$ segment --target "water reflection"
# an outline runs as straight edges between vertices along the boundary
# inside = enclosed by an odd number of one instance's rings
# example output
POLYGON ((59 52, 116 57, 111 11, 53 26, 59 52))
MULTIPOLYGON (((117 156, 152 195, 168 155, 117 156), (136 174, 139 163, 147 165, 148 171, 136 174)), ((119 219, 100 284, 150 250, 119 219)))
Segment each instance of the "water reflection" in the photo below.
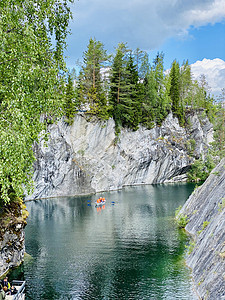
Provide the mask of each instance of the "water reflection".
POLYGON ((190 276, 182 258, 187 237, 182 231, 178 230, 173 220, 174 211, 178 206, 183 204, 193 189, 192 185, 182 184, 180 185, 166 185, 127 187, 121 191, 106 193, 102 195, 107 199, 106 206, 96 208, 94 203, 99 195, 71 198, 60 198, 29 202, 27 205, 30 215, 26 229, 26 250, 34 259, 24 263, 24 275, 27 282, 27 299, 185 299, 195 299, 191 289, 190 276))

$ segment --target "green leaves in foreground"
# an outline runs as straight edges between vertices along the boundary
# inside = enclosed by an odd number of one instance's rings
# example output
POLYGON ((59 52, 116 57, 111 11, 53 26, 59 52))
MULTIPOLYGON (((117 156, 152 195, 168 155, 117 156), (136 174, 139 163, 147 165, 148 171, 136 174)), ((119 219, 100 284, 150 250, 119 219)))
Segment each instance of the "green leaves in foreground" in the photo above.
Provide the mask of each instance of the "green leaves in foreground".
POLYGON ((70 10, 66 1, 48 0, 44 1, 38 0, 31 0, 18 1, 2 0, 0 4, 0 113, 0 200, 4 202, 9 202, 12 198, 23 194, 23 188, 29 189, 31 186, 30 182, 32 169, 32 165, 34 158, 32 146, 37 139, 40 132, 45 129, 49 117, 56 118, 60 110, 63 84, 63 79, 59 71, 64 69, 63 50, 65 46, 65 39, 68 32, 67 28, 69 20, 71 16, 70 10))

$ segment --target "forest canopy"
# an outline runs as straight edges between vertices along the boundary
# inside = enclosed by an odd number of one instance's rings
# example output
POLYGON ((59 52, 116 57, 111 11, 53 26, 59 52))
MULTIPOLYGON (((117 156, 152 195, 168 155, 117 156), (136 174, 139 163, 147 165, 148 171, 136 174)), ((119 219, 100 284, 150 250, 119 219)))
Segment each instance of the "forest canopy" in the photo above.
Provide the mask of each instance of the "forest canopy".
MULTIPOLYGON (((136 130, 140 124, 150 128, 156 124, 160 125, 171 110, 178 119, 182 127, 185 122, 185 110, 203 108, 206 112, 209 118, 213 117, 214 110, 213 99, 208 92, 208 87, 204 74, 199 81, 192 79, 191 68, 188 61, 184 61, 181 66, 178 61, 174 60, 169 71, 165 72, 164 65, 164 54, 159 52, 150 64, 149 56, 146 52, 139 49, 133 50, 129 49, 125 43, 119 43, 115 51, 114 55, 108 55, 101 42, 91 38, 84 54, 79 74, 75 79, 74 95, 71 99, 70 106, 74 111, 67 112, 67 116, 73 116, 77 110, 85 110, 87 114, 103 119, 114 117, 118 131, 121 126, 130 128, 136 130)), ((72 74, 68 75, 68 85, 71 78, 72 74)))

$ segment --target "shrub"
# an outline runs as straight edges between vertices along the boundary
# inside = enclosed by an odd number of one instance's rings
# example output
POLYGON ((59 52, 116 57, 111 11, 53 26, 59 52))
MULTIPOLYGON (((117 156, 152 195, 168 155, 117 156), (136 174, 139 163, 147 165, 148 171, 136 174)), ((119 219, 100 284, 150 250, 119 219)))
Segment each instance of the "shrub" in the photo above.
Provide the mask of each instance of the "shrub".
POLYGON ((205 181, 214 167, 215 167, 215 164, 212 157, 213 156, 207 155, 206 159, 203 162, 203 159, 194 160, 196 161, 192 164, 191 168, 187 174, 188 178, 188 180, 192 182, 205 181))
POLYGON ((188 246, 185 246, 187 250, 188 255, 190 255, 193 251, 196 244, 196 243, 197 242, 193 241, 191 242, 190 242, 188 246))
POLYGON ((180 214, 176 219, 176 222, 179 228, 186 228, 184 227, 188 224, 189 220, 187 216, 187 215, 180 214))
POLYGON ((202 229, 197 232, 199 234, 207 227, 210 222, 208 221, 204 221, 202 225, 202 229))

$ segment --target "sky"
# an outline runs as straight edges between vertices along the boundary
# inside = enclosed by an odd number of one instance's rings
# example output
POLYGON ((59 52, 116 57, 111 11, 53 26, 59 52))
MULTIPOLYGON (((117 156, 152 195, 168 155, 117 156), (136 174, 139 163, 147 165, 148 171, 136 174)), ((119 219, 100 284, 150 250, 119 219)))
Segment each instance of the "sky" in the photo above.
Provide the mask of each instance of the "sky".
POLYGON ((104 48, 110 53, 113 53, 119 42, 125 42, 129 48, 134 50, 137 48, 148 52, 149 56, 151 62, 159 51, 164 53, 164 65, 165 69, 169 69, 174 59, 178 60, 181 65, 184 60, 188 60, 192 68, 193 77, 197 79, 201 74, 205 74, 207 80, 211 89, 211 94, 218 95, 225 86, 225 0, 111 0, 76 0, 72 6, 73 19, 70 24, 71 34, 67 40, 68 47, 66 53, 66 61, 69 68, 75 67, 78 59, 82 60, 82 54, 86 50, 90 38, 94 38, 104 44, 104 48))

